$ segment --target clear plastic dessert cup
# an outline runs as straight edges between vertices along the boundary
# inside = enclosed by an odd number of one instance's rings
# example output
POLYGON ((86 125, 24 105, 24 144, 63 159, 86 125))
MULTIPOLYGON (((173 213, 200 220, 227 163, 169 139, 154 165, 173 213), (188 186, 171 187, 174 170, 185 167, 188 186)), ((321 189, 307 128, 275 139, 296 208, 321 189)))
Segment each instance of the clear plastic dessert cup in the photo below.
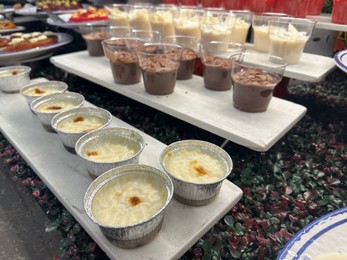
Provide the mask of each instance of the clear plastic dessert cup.
POLYGON ((248 11, 237 11, 233 10, 232 12, 236 17, 234 27, 232 31, 231 38, 231 42, 244 44, 246 41, 249 29, 251 25, 252 21, 252 13, 248 11))
POLYGON ((253 14, 252 19, 253 36, 254 50, 258 51, 259 52, 265 52, 265 53, 269 52, 269 21, 272 19, 276 19, 280 17, 287 17, 289 16, 283 13, 262 13, 260 14, 253 14))
POLYGON ((114 36, 113 38, 107 39, 102 42, 102 45, 104 49, 105 55, 109 60, 113 77, 115 82, 119 84, 135 84, 141 82, 141 73, 138 60, 137 53, 137 48, 146 42, 142 40, 137 38, 127 37, 129 38, 123 37, 118 38, 114 36))
POLYGON ((175 35, 175 30, 173 22, 173 18, 174 14, 175 11, 170 8, 162 7, 156 7, 153 11, 149 16, 150 22, 151 22, 152 30, 157 31, 159 32, 162 38, 175 35))
POLYGON ((186 80, 192 78, 194 72, 196 60, 198 56, 199 46, 199 41, 194 37, 182 35, 176 35, 174 36, 169 36, 164 39, 164 43, 168 43, 180 45, 182 48, 182 54, 180 62, 180 65, 177 72, 177 80, 186 80))
POLYGON ((108 19, 111 26, 119 26, 130 27, 130 23, 128 15, 131 8, 131 5, 125 4, 109 4, 104 6, 108 13, 108 19))
POLYGON ((154 43, 145 43, 138 51, 138 55, 145 89, 149 94, 158 95, 164 95, 171 94, 174 90, 176 82, 178 67, 179 67, 182 54, 182 47, 178 45, 174 44, 154 43))
POLYGON ((104 55, 101 43, 106 37, 107 39, 107 30, 109 26, 107 25, 85 24, 87 25, 83 25, 79 26, 80 31, 82 36, 85 41, 88 52, 90 56, 102 56, 104 55))
POLYGON ((130 35, 132 37, 138 38, 143 40, 147 42, 154 42, 156 43, 160 42, 162 37, 161 36, 160 32, 152 30, 144 30, 132 29, 130 35))
POLYGON ((301 55, 308 40, 312 33, 315 24, 316 23, 308 19, 292 18, 280 18, 269 21, 269 31, 270 47, 269 51, 270 55, 282 57, 291 65, 299 63, 301 55))
POLYGON ((151 14, 153 10, 153 6, 151 5, 142 5, 136 4, 130 9, 129 14, 130 27, 132 27, 132 29, 143 30, 152 30, 152 28, 150 20, 150 14, 151 14))
POLYGON ((201 43, 203 44, 208 42, 215 41, 231 41, 231 37, 232 33, 235 23, 236 18, 234 14, 228 11, 214 10, 206 10, 201 17, 200 22, 201 43))
POLYGON ((194 6, 184 6, 179 9, 174 18, 174 22, 175 30, 176 35, 184 35, 194 37, 199 40, 201 35, 200 32, 200 19, 203 13, 203 10, 194 6))
POLYGON ((213 41, 208 43, 203 44, 202 49, 203 76, 204 83, 204 87, 211 90, 222 91, 230 90, 232 85, 231 78, 231 61, 229 58, 232 54, 243 52, 245 51, 245 45, 237 43, 223 42, 213 41))
POLYGON ((283 58, 273 56, 261 55, 254 53, 239 53, 231 56, 230 60, 232 64, 232 71, 231 76, 233 83, 233 105, 236 109, 247 112, 262 112, 266 111, 271 101, 274 89, 282 79, 287 63, 283 58))

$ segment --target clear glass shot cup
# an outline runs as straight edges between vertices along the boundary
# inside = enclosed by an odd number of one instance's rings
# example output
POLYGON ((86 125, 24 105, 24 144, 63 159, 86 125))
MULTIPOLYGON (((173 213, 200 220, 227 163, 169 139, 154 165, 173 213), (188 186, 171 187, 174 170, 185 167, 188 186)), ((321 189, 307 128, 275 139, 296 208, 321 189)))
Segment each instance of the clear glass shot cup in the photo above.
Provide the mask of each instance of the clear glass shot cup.
POLYGON ((132 7, 131 5, 125 4, 108 4, 103 7, 107 10, 108 15, 108 19, 111 26, 119 26, 130 27, 129 14, 129 12, 132 7))
POLYGON ((164 37, 163 43, 176 44, 182 47, 182 54, 179 67, 177 73, 177 80, 186 80, 192 78, 194 72, 196 61, 198 56, 199 48, 199 42, 195 37, 183 35, 175 35, 173 36, 169 36, 165 38, 164 37))
POLYGON ((182 52, 182 47, 178 45, 174 44, 158 43, 146 43, 138 49, 138 55, 144 86, 147 93, 154 95, 166 95, 171 94, 174 90, 176 84, 177 72, 180 63, 182 52))
POLYGON ((283 58, 274 56, 262 55, 254 53, 238 53, 229 57, 232 65, 231 76, 233 87, 233 105, 236 109, 247 112, 264 112, 267 110, 273 95, 273 92, 275 88, 282 79, 287 63, 283 58))
POLYGON ((227 41, 231 42, 231 37, 235 22, 236 18, 234 14, 228 11, 214 10, 205 10, 200 20, 200 24, 201 42, 202 44, 207 43, 211 41, 227 41))
POLYGON ((192 37, 194 37, 198 40, 200 40, 200 19, 204 11, 200 8, 191 6, 192 7, 186 6, 182 6, 178 11, 175 16, 173 20, 174 21, 175 33, 177 35, 184 35, 192 37))
POLYGON ((251 25, 252 21, 252 13, 249 11, 243 11, 233 10, 232 13, 234 14, 236 18, 234 26, 232 31, 231 38, 231 42, 244 44, 246 41, 249 29, 251 25))
POLYGON ((287 61, 289 65, 293 65, 299 63, 302 54, 305 46, 308 40, 311 35, 316 23, 308 19, 294 18, 277 18, 279 19, 269 20, 269 37, 270 47, 269 51, 270 55, 282 57, 287 61))
POLYGON ((85 25, 79 26, 79 29, 82 37, 85 41, 88 52, 89 55, 95 57, 104 55, 103 49, 101 43, 103 40, 107 38, 107 31, 109 27, 110 26, 106 25, 87 24, 85 25))
POLYGON ((109 60, 112 73, 115 82, 119 84, 135 84, 141 82, 141 72, 138 59, 137 53, 137 49, 141 46, 145 44, 145 41, 141 39, 132 37, 114 37, 109 39, 102 41, 102 45, 106 56, 109 60))
POLYGON ((265 53, 269 52, 269 21, 272 19, 276 19, 280 17, 290 17, 286 14, 282 13, 262 13, 258 14, 253 14, 252 19, 253 36, 254 50, 259 52, 263 52, 265 53))
POLYGON ((245 51, 245 47, 244 44, 226 42, 214 41, 213 41, 202 44, 202 55, 203 73, 204 87, 211 90, 219 91, 223 91, 230 90, 232 86, 231 77, 231 60, 228 58, 232 55, 236 53, 241 53, 245 51))

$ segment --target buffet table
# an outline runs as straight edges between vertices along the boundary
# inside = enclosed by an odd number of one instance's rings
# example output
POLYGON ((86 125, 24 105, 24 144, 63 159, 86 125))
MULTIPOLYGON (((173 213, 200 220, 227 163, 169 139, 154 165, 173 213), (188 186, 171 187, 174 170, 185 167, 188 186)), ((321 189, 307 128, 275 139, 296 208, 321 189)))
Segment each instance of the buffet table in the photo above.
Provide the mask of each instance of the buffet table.
POLYGON ((232 104, 232 91, 225 91, 221 92, 208 90, 203 85, 203 78, 194 75, 192 79, 183 81, 177 81, 174 93, 163 96, 157 96, 148 94, 145 90, 142 82, 132 85, 121 85, 114 82, 109 63, 105 57, 90 57, 86 51, 78 52, 51 57, 50 61, 56 66, 66 71, 77 75, 116 92, 175 117, 236 143, 254 150, 263 152, 268 150, 298 122, 306 114, 306 108, 300 105, 273 96, 268 109, 265 113, 245 113, 234 108, 232 104))
MULTIPOLYGON (((182 255, 241 199, 242 193, 241 189, 226 179, 222 186, 219 196, 211 204, 201 207, 192 207, 181 204, 173 199, 170 204, 166 213, 162 229, 152 242, 146 245, 136 249, 127 250, 116 247, 103 236, 99 227, 88 218, 83 207, 83 199, 85 191, 93 180, 85 168, 82 161, 78 156, 67 151, 56 133, 47 132, 42 126, 38 118, 30 110, 26 100, 20 93, 8 94, 0 92, 0 130, 59 200, 108 256, 112 259, 177 259, 182 255)), ((146 134, 141 132, 145 139, 147 144, 140 158, 140 163, 160 168, 159 157, 161 151, 165 148, 164 144, 146 134)), ((110 126, 136 129, 117 118, 113 118, 110 126)), ((94 106, 86 102, 85 106, 94 106)))

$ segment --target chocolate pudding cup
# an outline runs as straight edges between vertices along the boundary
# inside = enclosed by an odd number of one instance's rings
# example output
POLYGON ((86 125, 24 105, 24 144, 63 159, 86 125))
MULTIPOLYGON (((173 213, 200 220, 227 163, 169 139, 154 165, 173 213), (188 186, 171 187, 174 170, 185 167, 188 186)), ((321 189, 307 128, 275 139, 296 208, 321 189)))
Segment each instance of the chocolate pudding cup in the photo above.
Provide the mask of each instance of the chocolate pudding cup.
POLYGON ((119 61, 113 61, 115 62, 110 61, 111 68, 113 77, 115 82, 121 84, 135 84, 140 82, 141 78, 141 71, 138 62, 131 62, 127 63, 119 61))
POLYGON ((215 57, 209 56, 211 57, 205 57, 203 65, 203 71, 204 87, 211 90, 219 91, 223 91, 230 90, 232 85, 231 78, 231 64, 228 58, 223 58, 215 57))
POLYGON ((184 48, 186 49, 183 49, 182 57, 180 63, 177 74, 177 80, 186 80, 192 78, 194 72, 197 55, 195 51, 190 49, 184 48))
POLYGON ((141 72, 136 51, 137 46, 143 44, 144 42, 140 40, 133 38, 111 38, 102 42, 103 49, 104 47, 105 56, 109 59, 113 77, 115 82, 119 84, 135 84, 141 82, 141 72))
POLYGON ((150 94, 157 95, 165 95, 173 93, 176 81, 177 73, 177 69, 172 70, 160 72, 153 72, 142 70, 143 80, 146 92, 150 94))
POLYGON ((274 89, 281 80, 287 63, 284 59, 274 56, 267 57, 263 56, 254 56, 253 54, 243 53, 244 54, 233 55, 229 58, 232 62, 233 101, 233 106, 241 111, 250 112, 263 112, 267 110, 273 95, 274 89))
POLYGON ((171 94, 174 90, 176 82, 178 68, 182 53, 182 48, 179 46, 174 44, 152 43, 145 44, 139 49, 138 54, 145 90, 149 93, 155 95, 164 95, 171 94))
POLYGON ((103 48, 102 47, 101 43, 103 39, 104 38, 97 39, 93 39, 93 35, 86 35, 84 37, 89 55, 92 56, 96 57, 99 56, 104 56, 103 48))

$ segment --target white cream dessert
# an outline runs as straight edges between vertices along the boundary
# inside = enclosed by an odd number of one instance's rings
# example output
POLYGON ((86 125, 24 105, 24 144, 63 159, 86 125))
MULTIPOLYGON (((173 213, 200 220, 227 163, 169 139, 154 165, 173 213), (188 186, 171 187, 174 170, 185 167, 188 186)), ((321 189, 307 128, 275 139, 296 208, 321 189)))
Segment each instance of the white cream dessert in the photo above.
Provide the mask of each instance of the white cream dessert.
POLYGON ((211 41, 224 41, 226 42, 231 41, 231 37, 233 29, 234 24, 233 19, 232 17, 226 18, 225 17, 226 20, 222 22, 220 21, 222 20, 218 17, 209 16, 207 17, 202 18, 200 25, 201 41, 202 44, 207 43, 211 41))
POLYGON ((247 35, 251 24, 247 22, 243 19, 240 17, 238 17, 235 22, 234 28, 233 28, 231 36, 231 42, 236 43, 240 43, 244 44, 246 41, 247 35))
POLYGON ((0 77, 6 77, 15 76, 19 74, 23 73, 23 70, 19 70, 18 69, 14 70, 7 70, 0 72, 0 77))
POLYGON ((109 135, 101 138, 97 138, 89 142, 83 147, 82 156, 87 159, 92 161, 101 162, 115 162, 122 161, 128 159, 132 157, 139 152, 141 148, 140 145, 133 140, 125 136, 109 135))
POLYGON ((103 126, 107 123, 107 119, 103 117, 96 115, 91 115, 85 114, 87 115, 76 115, 68 117, 63 120, 57 125, 57 129, 63 132, 70 133, 86 133, 97 129, 102 127, 103 126))
POLYGON ((111 226, 125 226, 134 224, 145 221, 157 213, 166 203, 168 193, 166 187, 158 180, 153 176, 129 174, 121 176, 106 183, 103 187, 98 190, 93 199, 91 207, 93 215, 98 222, 104 225, 111 226))
POLYGON ((270 46, 269 39, 269 27, 264 25, 260 26, 253 26, 254 38, 254 50, 261 52, 269 52, 269 44, 270 46))
POLYGON ((175 35, 175 29, 173 24, 172 13, 169 11, 158 11, 149 15, 152 28, 153 31, 158 31, 160 34, 162 39, 164 39, 168 36, 172 36, 175 35))
POLYGON ((61 87, 49 86, 45 86, 43 87, 36 87, 28 88, 23 91, 23 94, 27 96, 44 96, 49 94, 58 93, 62 92, 62 88, 61 87))
POLYGON ((297 64, 300 60, 301 54, 309 37, 306 36, 306 32, 301 32, 297 31, 294 27, 289 24, 288 30, 277 28, 272 28, 270 31, 270 49, 269 51, 271 55, 282 57, 284 59, 290 64, 297 64))
POLYGON ((227 170, 227 166, 223 159, 213 152, 207 149, 201 149, 193 147, 191 148, 185 148, 177 149, 167 153, 163 161, 166 170, 179 179, 190 182, 197 183, 209 183, 217 181, 224 177, 227 170))
POLYGON ((115 7, 116 8, 109 9, 109 13, 108 17, 111 26, 116 26, 129 27, 130 25, 129 19, 127 13, 115 7))
POLYGON ((135 30, 142 30, 151 31, 152 29, 152 27, 149 18, 149 11, 146 9, 135 9, 131 11, 130 10, 129 16, 130 26, 135 30))
POLYGON ((193 16, 195 15, 190 16, 186 15, 184 15, 184 13, 174 18, 174 22, 175 30, 176 35, 181 35, 194 37, 199 40, 200 38, 200 26, 199 28, 200 22, 200 16, 198 15, 193 16))
POLYGON ((62 112, 69 109, 76 107, 78 105, 76 100, 68 99, 58 99, 54 100, 50 100, 41 104, 36 107, 36 111, 38 112, 45 113, 53 113, 62 112))

